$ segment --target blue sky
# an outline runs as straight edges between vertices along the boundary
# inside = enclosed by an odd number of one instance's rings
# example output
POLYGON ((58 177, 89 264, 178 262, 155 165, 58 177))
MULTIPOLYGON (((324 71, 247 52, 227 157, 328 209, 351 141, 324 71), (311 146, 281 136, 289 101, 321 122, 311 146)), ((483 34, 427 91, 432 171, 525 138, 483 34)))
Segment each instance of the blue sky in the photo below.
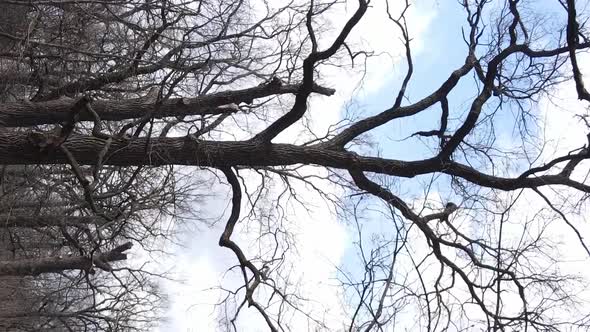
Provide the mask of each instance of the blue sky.
MULTIPOLYGON (((414 71, 407 95, 409 99, 405 104, 414 102, 436 90, 452 71, 458 68, 464 63, 467 52, 467 48, 461 36, 461 28, 466 26, 464 9, 455 1, 444 1, 437 4, 418 3, 414 10, 432 10, 436 13, 429 22, 427 31, 420 35, 421 51, 413 56, 414 71)), ((410 118, 397 120, 380 127, 372 132, 373 141, 378 142, 379 152, 384 157, 406 160, 415 160, 433 156, 433 139, 424 139, 427 143, 423 143, 417 138, 403 139, 418 131, 438 130, 441 111, 439 103, 428 110, 410 118)), ((358 112, 364 116, 375 114, 390 107, 394 101, 407 67, 404 62, 395 64, 395 74, 391 75, 378 90, 359 98, 355 104, 361 105, 358 112)), ((450 120, 448 130, 454 130, 469 109, 470 103, 478 91, 470 74, 463 78, 449 96, 450 120)), ((495 118, 494 122, 498 145, 507 148, 520 145, 519 135, 514 125, 514 112, 507 104, 495 118)), ((363 243, 367 254, 371 248, 371 238, 376 234, 393 239, 395 234, 393 224, 388 216, 373 211, 368 219, 363 220, 363 243)), ((362 280, 364 273, 356 246, 348 245, 341 267, 355 276, 357 281, 362 280)), ((396 194, 409 199, 418 198, 423 194, 424 186, 416 179, 397 179, 397 184, 394 188, 396 194)), ((436 181, 432 189, 435 195, 431 199, 441 198, 441 208, 448 199, 452 200, 454 196, 449 187, 448 177, 443 176, 441 181, 436 181)), ((356 227, 350 220, 341 220, 349 226, 349 232, 352 241, 358 241, 355 231, 356 227)), ((364 205, 368 208, 379 209, 375 199, 371 199, 372 204, 364 205)), ((541 110, 535 109, 534 114, 542 115, 541 110)))
MULTIPOLYGON (((436 1, 421 0, 411 8, 410 33, 417 51, 413 54, 414 72, 407 95, 411 102, 416 101, 438 88, 451 72, 463 64, 466 54, 466 47, 461 37, 461 28, 466 20, 464 11, 456 1, 436 1)), ((216 295, 201 290, 220 283, 231 284, 232 278, 222 278, 224 271, 236 261, 227 251, 216 246, 220 230, 218 226, 211 229, 202 228, 186 236, 189 241, 187 249, 180 251, 176 265, 190 277, 185 286, 169 286, 174 293, 170 316, 171 323, 160 331, 213 331, 215 324, 212 305, 217 299, 216 295)), ((314 99, 310 111, 313 119, 317 119, 318 133, 323 134, 326 126, 335 123, 346 114, 344 105, 352 98, 358 108, 354 111, 364 117, 380 112, 392 105, 406 69, 405 61, 395 58, 392 68, 391 61, 385 58, 369 62, 367 83, 373 87, 354 95, 355 81, 347 77, 359 78, 353 74, 326 70, 324 81, 328 86, 337 87, 338 93, 335 97, 314 99)), ((329 211, 316 211, 309 215, 300 211, 295 216, 296 231, 301 233, 302 243, 300 250, 301 270, 311 270, 322 264, 329 267, 309 277, 314 281, 324 279, 328 285, 337 274, 336 267, 341 266, 358 277, 362 275, 354 242, 356 234, 351 220, 342 220, 329 215, 329 211), (314 237, 319 230, 330 236, 320 238, 314 237)), ((440 116, 440 105, 436 105, 417 116, 384 125, 372 133, 373 140, 379 142, 379 153, 387 157, 411 160, 433 155, 427 146, 414 138, 399 142, 416 131, 438 129, 440 116)), ((451 117, 459 120, 469 106, 468 102, 477 93, 470 75, 463 78, 449 97, 451 117)), ((400 52, 402 45, 392 32, 368 19, 359 29, 368 41, 389 42, 386 48, 392 52, 400 52)), ((390 220, 373 212, 363 228, 367 232, 366 245, 370 233, 394 236, 390 220)), ((210 190, 220 193, 218 199, 208 202, 208 210, 218 216, 227 205, 227 187, 219 186, 210 190)), ((398 186, 405 197, 414 198, 422 194, 423 187, 415 180, 399 180, 398 186)), ((246 311, 241 320, 244 331, 266 331, 259 324, 261 318, 254 312, 246 311)), ((316 300, 326 300, 326 306, 336 306, 337 293, 331 294, 329 288, 314 283, 309 289, 321 295, 316 300)), ((452 197, 446 179, 432 189, 444 200, 452 197)), ((502 139, 509 140, 513 137, 514 128, 500 126, 497 133, 502 139)), ((496 121, 500 124, 511 116, 508 109, 496 121)), ((244 243, 251 238, 245 233, 239 235, 244 243)), ((458 121, 449 123, 449 130, 454 129, 458 121)), ((347 15, 334 17, 334 21, 345 19, 347 15)), ((379 11, 374 10, 372 15, 378 15, 379 11)), ((313 195, 309 193, 310 200, 314 200, 313 195)), ((320 203, 317 210, 323 210, 320 203)))
MULTIPOLYGON (((424 45, 419 53, 413 56, 414 72, 406 94, 410 102, 415 102, 436 90, 448 77, 452 71, 460 67, 464 63, 467 48, 461 37, 461 29, 465 24, 465 14, 461 7, 453 0, 444 3, 432 4, 419 3, 413 10, 417 11, 427 8, 436 12, 427 32, 422 34, 420 43, 424 45)), ((440 117, 440 105, 436 104, 427 111, 407 119, 401 119, 378 128, 373 133, 377 140, 384 138, 392 138, 387 146, 381 145, 383 155, 389 157, 396 157, 406 160, 415 160, 431 154, 417 138, 413 138, 400 142, 395 141, 405 138, 419 130, 429 130, 438 129, 440 117), (410 144, 413 149, 406 149, 410 144)), ((367 112, 376 113, 392 106, 407 68, 405 60, 396 65, 395 71, 379 90, 361 100, 360 104, 366 105, 367 112)), ((463 102, 473 96, 475 91, 470 77, 466 77, 459 84, 457 88, 449 95, 449 102, 451 114, 462 113, 465 109, 463 102)), ((408 105, 408 100, 403 103, 408 105)))
MULTIPOLYGON (((465 15, 461 7, 454 1, 434 4, 423 1, 416 4, 412 10, 433 12, 432 20, 428 24, 428 29, 419 36, 419 43, 423 45, 417 54, 413 54, 414 73, 407 90, 408 101, 404 101, 402 105, 417 101, 437 89, 448 77, 452 71, 464 64, 467 48, 461 37, 461 29, 464 25, 465 15)), ((382 156, 405 160, 415 160, 432 156, 432 153, 427 146, 416 138, 403 139, 418 131, 439 129, 441 111, 439 103, 428 110, 410 118, 403 118, 379 127, 371 133, 373 140, 379 142, 379 152, 382 156)), ((378 90, 366 95, 362 95, 356 102, 362 108, 358 111, 363 117, 378 113, 392 106, 394 102, 407 69, 405 59, 394 64, 394 69, 378 90)), ((370 214, 370 220, 363 220, 363 245, 371 249, 371 237, 376 234, 393 239, 396 233, 390 218, 376 212, 370 214)), ((354 224, 349 220, 342 220, 343 224, 349 224, 348 230, 352 240, 348 246, 342 262, 342 269, 351 273, 361 280, 364 272, 360 265, 357 247, 353 245, 352 241, 358 241, 354 224)), ((466 109, 463 103, 476 92, 471 83, 471 77, 466 77, 449 97, 449 102, 451 114, 461 113, 466 109)), ((420 195, 422 187, 414 181, 401 179, 403 194, 420 195)), ((379 202, 375 199, 368 199, 373 203, 368 205, 379 210, 379 202)), ((395 36, 391 39, 400 47, 404 47, 395 36)), ((343 109, 343 116, 347 113, 343 109)))
MULTIPOLYGON (((189 277, 185 286, 171 286, 171 292, 175 293, 170 314, 170 323, 159 330, 163 332, 196 329, 196 331, 208 331, 214 329, 216 316, 211 305, 217 298, 208 292, 202 292, 209 284, 228 283, 228 279, 221 279, 222 272, 234 263, 234 258, 230 253, 216 246, 220 230, 216 227, 209 229, 202 227, 197 232, 186 234, 188 248, 179 251, 180 256, 175 265, 185 272, 189 277)), ((411 32, 415 42, 424 45, 414 56, 415 67, 414 82, 409 88, 411 100, 416 100, 434 89, 458 66, 464 61, 465 47, 455 34, 450 35, 446 29, 431 29, 441 25, 455 28, 455 32, 460 31, 463 16, 457 5, 453 2, 453 6, 432 5, 427 1, 423 1, 411 9, 415 20, 410 26, 417 26, 421 31, 411 32), (445 49, 448 55, 442 64, 438 59, 437 49, 445 49), (427 25, 429 30, 422 31, 427 25)), ((336 264, 346 266, 348 261, 354 267, 356 263, 353 242, 355 234, 344 221, 335 219, 324 227, 334 235, 328 238, 333 242, 323 247, 310 246, 308 257, 313 255, 319 263, 327 265, 329 269, 323 276, 327 285, 332 283, 329 279, 334 277, 336 264), (331 253, 328 247, 340 248, 338 253, 331 253), (345 235, 342 231, 351 233, 345 235)), ((356 100, 361 106, 362 118, 391 106, 399 87, 400 78, 405 72, 406 64, 397 57, 393 68, 385 74, 387 81, 371 82, 371 74, 367 83, 380 87, 376 90, 360 93, 356 100)), ((325 80, 328 86, 340 85, 336 87, 341 95, 329 98, 313 104, 309 112, 320 111, 333 114, 322 121, 328 124, 334 123, 344 115, 344 103, 353 96, 351 93, 356 83, 352 81, 346 82, 347 86, 342 86, 338 75, 349 75, 345 73, 336 73, 332 80, 329 74, 325 80)), ((393 130, 397 134, 410 134, 417 129, 435 129, 430 127, 438 125, 440 110, 434 107, 422 116, 414 118, 410 121, 403 120, 391 125, 384 126, 375 132, 375 138, 391 136, 389 132, 393 130)), ((392 144, 381 152, 387 155, 393 155, 401 148, 405 158, 413 159, 424 155, 428 150, 413 147, 412 151, 406 151, 407 141, 399 144, 392 144)), ((215 201, 208 200, 208 209, 212 215, 218 215, 227 205, 227 197, 222 193, 215 201)), ((246 311, 243 315, 243 328, 253 331, 258 331, 256 321, 260 322, 260 317, 255 313, 246 311)), ((398 53, 402 44, 391 32, 391 36, 381 36, 381 41, 388 41, 390 45, 374 45, 398 53)), ((367 70, 372 71, 381 68, 380 61, 391 61, 385 57, 375 62, 367 70)), ((389 227, 387 223, 381 223, 376 215, 371 223, 383 227, 389 227)), ((363 33, 380 27, 361 27, 363 33)), ((221 186, 211 191, 223 193, 227 190, 221 186)), ((324 218, 317 218, 313 227, 317 228, 324 218)), ((370 15, 384 14, 373 10, 370 15)), ((304 214, 298 217, 302 221, 307 219, 304 214)), ((340 21, 348 17, 334 17, 340 21)), ((371 23, 370 16, 366 23, 371 23)), ((300 248, 305 252, 308 248, 300 248)))

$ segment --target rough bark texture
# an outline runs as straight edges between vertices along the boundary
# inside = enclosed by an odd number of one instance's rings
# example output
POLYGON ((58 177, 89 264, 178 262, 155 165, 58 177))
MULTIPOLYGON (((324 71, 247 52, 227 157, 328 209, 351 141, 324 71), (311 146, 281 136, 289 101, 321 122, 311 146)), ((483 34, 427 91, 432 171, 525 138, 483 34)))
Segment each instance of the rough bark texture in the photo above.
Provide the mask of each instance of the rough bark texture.
POLYGON ((132 243, 128 242, 113 249, 107 252, 95 255, 92 259, 88 257, 81 256, 67 257, 55 257, 31 259, 23 259, 15 261, 4 261, 0 262, 0 276, 23 276, 28 275, 32 276, 44 273, 55 273, 67 270, 90 270, 94 265, 104 270, 110 270, 109 262, 125 260, 127 257, 124 252, 132 247, 132 243))
POLYGON ((70 216, 48 215, 25 216, 21 215, 0 215, 0 227, 39 227, 62 226, 73 226, 89 224, 96 224, 98 225, 103 224, 107 221, 99 217, 93 216, 70 216))
MULTIPOLYGON (((287 144, 268 144, 252 141, 202 141, 187 136, 181 137, 145 138, 113 140, 102 161, 103 165, 129 166, 150 165, 186 165, 210 167, 245 166, 274 166, 303 164, 318 165, 340 169, 353 169, 402 177, 413 177, 418 175, 439 172, 460 177, 482 186, 504 190, 512 190, 520 188, 529 188, 555 184, 567 185, 583 191, 590 191, 590 187, 561 175, 546 175, 535 177, 504 178, 486 174, 468 166, 452 161, 446 161, 435 157, 416 161, 404 161, 364 156, 351 152, 328 148, 321 144, 306 146, 287 144)), ((61 149, 51 147, 44 142, 51 141, 50 133, 9 133, 0 133, 0 155, 4 164, 66 164, 70 161, 61 149)), ((98 162, 99 156, 106 145, 106 140, 90 136, 71 135, 63 145, 79 164, 94 165, 98 162)))
MULTIPOLYGON (((299 85, 264 84, 256 87, 240 90, 222 92, 195 98, 176 98, 168 99, 156 107, 153 100, 144 98, 116 101, 92 101, 92 108, 97 113, 101 120, 116 121, 128 119, 141 118, 149 112, 155 112, 151 115, 157 118, 161 117, 233 113, 239 110, 235 107, 223 107, 223 105, 236 104, 243 102, 250 103, 254 99, 280 94, 286 94, 297 93, 299 85)), ((70 120, 72 110, 78 101, 70 98, 63 98, 44 102, 35 102, 25 101, 0 104, 0 124, 9 127, 17 127, 59 123, 70 120)), ((94 121, 93 115, 87 109, 83 109, 78 115, 80 121, 94 121)), ((334 90, 314 85, 313 91, 325 95, 332 95, 334 90)))
MULTIPOLYGON (((30 291, 31 284, 28 279, 21 276, 0 276, 0 331, 33 331, 38 325, 39 319, 30 316, 25 319, 16 316, 23 313, 34 313, 33 303, 36 303, 34 296, 30 291)), ((0 261, 9 261, 14 259, 14 252, 10 249, 14 246, 10 242, 9 236, 6 232, 0 231, 0 261)))

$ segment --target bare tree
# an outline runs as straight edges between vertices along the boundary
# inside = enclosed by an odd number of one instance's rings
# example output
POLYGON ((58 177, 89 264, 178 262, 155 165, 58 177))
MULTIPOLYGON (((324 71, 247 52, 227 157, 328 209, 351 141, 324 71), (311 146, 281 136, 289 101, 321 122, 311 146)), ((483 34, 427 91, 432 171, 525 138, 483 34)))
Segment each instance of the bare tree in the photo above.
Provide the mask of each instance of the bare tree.
MULTIPOLYGON (((14 276, 58 274, 69 280, 73 272, 88 278, 97 269, 113 277, 112 282, 76 281, 58 289, 54 302, 45 306, 54 318, 75 330, 84 324, 89 297, 92 315, 103 315, 100 322, 111 322, 114 315, 99 298, 80 291, 78 287, 120 287, 145 284, 130 269, 126 279, 117 278, 118 263, 133 244, 156 238, 160 217, 182 217, 175 209, 180 196, 190 196, 190 178, 175 180, 181 174, 203 172, 224 178, 231 189, 231 208, 218 243, 233 252, 242 286, 225 291, 223 324, 233 329, 244 306, 253 307, 272 331, 287 330, 293 313, 306 317, 317 329, 328 328, 321 316, 308 309, 284 263, 293 241, 281 210, 288 200, 301 201, 296 188, 299 183, 315 191, 358 228, 357 242, 362 272, 340 270, 350 315, 345 330, 380 331, 413 313, 413 328, 428 331, 482 329, 497 331, 584 329, 590 324, 581 298, 576 298, 577 279, 555 268, 560 261, 558 245, 549 233, 556 223, 567 225, 579 239, 579 249, 590 253, 581 233, 570 220, 584 209, 590 189, 587 180, 588 140, 581 141, 576 151, 559 151, 545 159, 540 131, 546 124, 537 116, 539 102, 572 79, 581 103, 590 102, 577 56, 590 47, 585 24, 587 18, 575 1, 555 1, 557 15, 548 17, 525 1, 460 1, 466 18, 462 37, 467 49, 461 65, 424 98, 410 102, 408 92, 415 84, 412 36, 407 21, 409 2, 398 13, 388 6, 386 14, 401 37, 407 70, 389 108, 336 124, 321 138, 304 127, 300 142, 277 142, 311 115, 312 95, 333 95, 322 75, 323 65, 341 65, 372 53, 346 43, 371 6, 371 1, 359 0, 343 26, 330 38, 325 23, 338 1, 291 2, 282 6, 244 1, 183 2, 171 1, 24 1, 5 2, 30 24, 0 31, 0 37, 12 43, 1 50, 0 74, 7 77, 0 108, 0 157, 10 172, 7 200, 15 211, 38 203, 35 213, 13 213, 3 208, 4 229, 22 228, 17 233, 37 232, 57 245, 57 252, 25 248, 16 260, 0 262, 0 274, 14 276), (387 125, 422 115, 436 108, 441 114, 430 118, 433 129, 418 131, 405 138, 408 149, 422 141, 432 154, 420 160, 388 158, 362 149, 370 134, 387 125), (375 206, 391 223, 391 233, 373 237, 362 231, 368 205, 375 206), (259 251, 254 253, 235 237, 240 223, 253 218, 260 224, 259 251), (507 108, 515 115, 508 124, 516 130, 521 143, 505 147, 495 140, 499 125, 505 126, 507 108), (74 322, 56 313, 70 288, 80 297, 74 322), (475 93, 464 110, 449 97, 465 82, 471 82, 475 93), (532 196, 545 205, 525 216, 519 214, 532 196), (350 199, 340 199, 323 189, 325 183, 339 187, 350 199), (432 198, 429 193, 434 185, 448 187, 448 197, 432 198), (420 195, 405 194, 398 187, 410 183, 422 189, 420 195), (249 188, 245 173, 261 178, 258 188, 249 188), (76 254, 61 258, 62 241, 76 254), (35 178, 21 169, 40 171, 35 178)), ((142 328, 144 297, 119 303, 121 312, 132 306, 123 326, 95 325, 96 330, 142 328)), ((52 278, 48 291, 59 282, 52 278)))

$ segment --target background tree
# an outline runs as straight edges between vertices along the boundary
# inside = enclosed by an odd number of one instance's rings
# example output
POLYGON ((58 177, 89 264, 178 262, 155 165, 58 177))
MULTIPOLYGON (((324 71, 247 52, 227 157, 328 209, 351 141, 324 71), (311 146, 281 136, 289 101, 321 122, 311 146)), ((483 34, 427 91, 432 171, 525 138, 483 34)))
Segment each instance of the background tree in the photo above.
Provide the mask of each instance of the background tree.
POLYGON ((389 108, 334 124, 327 133, 316 134, 307 124, 313 110, 312 95, 333 95, 322 75, 329 65, 345 66, 372 53, 347 42, 372 2, 359 0, 341 28, 331 31, 326 19, 342 4, 335 1, 274 4, 264 2, 80 1, 7 1, 2 5, 26 20, 28 24, 2 24, 1 76, 5 77, 0 108, 0 155, 4 168, 3 187, 3 246, 14 254, 0 263, 0 275, 22 277, 12 284, 18 291, 42 284, 42 292, 26 291, 31 298, 15 305, 39 316, 36 327, 107 330, 147 329, 153 321, 146 308, 158 294, 150 286, 148 270, 118 267, 133 243, 153 251, 157 239, 169 239, 164 223, 192 218, 187 214, 202 178, 219 178, 231 188, 231 203, 218 244, 234 253, 237 264, 227 269, 240 275, 242 286, 224 290, 222 323, 233 328, 245 306, 254 308, 272 331, 287 330, 292 321, 304 316, 317 330, 330 325, 311 308, 290 278, 287 256, 295 242, 289 231, 286 205, 302 201, 297 190, 301 185, 317 192, 339 215, 357 227, 361 269, 341 273, 348 330, 380 330, 411 314, 416 330, 557 330, 589 327, 582 296, 576 297, 577 279, 560 271, 559 244, 551 233, 556 224, 569 226, 579 239, 578 249, 588 251, 583 235, 570 220, 584 210, 590 187, 587 183, 588 140, 581 141, 575 151, 545 152, 538 106, 541 98, 550 98, 553 90, 572 79, 580 101, 590 102, 577 56, 590 47, 587 38, 585 4, 557 0, 540 9, 523 1, 463 1, 465 55, 461 65, 425 97, 411 102, 407 93, 415 84, 411 34, 407 22, 409 3, 399 11, 387 6, 386 13, 401 37, 407 70, 389 108), (421 140, 431 152, 423 158, 384 156, 366 144, 371 134, 405 119, 422 117, 436 109, 441 114, 428 116, 431 127, 405 137, 406 152, 421 140), (373 236, 363 232, 373 206, 390 221, 392 231, 373 236), (255 220, 258 224, 257 249, 235 240, 240 223, 255 220), (516 130, 520 142, 503 146, 496 138, 507 124, 516 130), (455 98, 467 81, 473 91, 465 109, 455 98), (444 186, 447 197, 432 197, 430 190, 444 186), (340 199, 325 187, 335 186, 349 198, 340 199), (421 189, 418 194, 400 189, 411 183, 421 189), (540 207, 533 214, 518 213, 531 205, 540 207), (21 240, 35 238, 36 246, 21 240), (289 131, 300 133, 291 141, 289 131), (551 17, 541 12, 552 7, 551 17))

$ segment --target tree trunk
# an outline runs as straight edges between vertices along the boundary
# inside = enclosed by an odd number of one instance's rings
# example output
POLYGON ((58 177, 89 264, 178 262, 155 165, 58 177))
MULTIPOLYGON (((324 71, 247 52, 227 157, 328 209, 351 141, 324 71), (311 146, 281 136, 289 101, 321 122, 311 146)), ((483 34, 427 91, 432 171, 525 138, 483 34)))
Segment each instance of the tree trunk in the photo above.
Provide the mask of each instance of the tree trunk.
POLYGON ((94 216, 70 216, 48 215, 29 216, 15 215, 0 215, 0 227, 17 227, 21 228, 38 227, 65 226, 73 226, 89 224, 101 225, 107 221, 102 218, 94 216))
POLYGON ((111 270, 109 262, 125 260, 127 257, 124 251, 129 250, 133 245, 128 242, 109 251, 95 256, 93 260, 88 257, 81 256, 67 257, 53 257, 45 258, 23 259, 16 261, 0 261, 0 276, 33 276, 45 273, 55 273, 67 270, 89 270, 96 266, 104 270, 111 270))
MULTIPOLYGON (((274 166, 283 166, 299 164, 314 165, 348 170, 353 169, 401 177, 412 177, 423 174, 438 172, 460 177, 477 185, 504 190, 539 187, 549 185, 567 185, 583 191, 590 191, 590 187, 560 175, 546 175, 534 177, 505 178, 486 174, 468 166, 451 161, 444 161, 437 158, 432 158, 416 161, 404 161, 364 156, 351 152, 330 148, 321 144, 305 146, 286 144, 266 144, 253 141, 202 141, 188 137, 140 138, 113 140, 102 161, 103 165, 128 166, 136 166, 187 165, 209 167, 247 166, 251 167, 274 166)), ((56 139, 47 133, 20 133, 0 132, 0 164, 66 164, 70 163, 65 153, 51 144, 56 139)), ((71 154, 78 164, 87 165, 95 165, 106 144, 105 140, 91 136, 72 135, 62 144, 71 154)))

